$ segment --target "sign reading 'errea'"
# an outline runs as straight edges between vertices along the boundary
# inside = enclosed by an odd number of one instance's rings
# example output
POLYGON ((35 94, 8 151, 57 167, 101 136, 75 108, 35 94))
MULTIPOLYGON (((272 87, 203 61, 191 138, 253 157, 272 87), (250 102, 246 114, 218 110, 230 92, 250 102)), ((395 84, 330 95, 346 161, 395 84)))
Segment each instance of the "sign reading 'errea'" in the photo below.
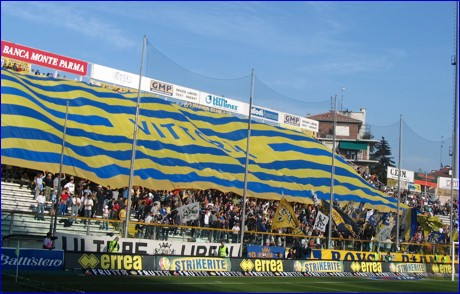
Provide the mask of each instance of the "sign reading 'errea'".
POLYGON ((87 74, 88 67, 88 63, 83 61, 63 56, 40 50, 5 41, 1 40, 1 55, 7 57, 27 62, 34 64, 51 68, 83 76, 87 74))

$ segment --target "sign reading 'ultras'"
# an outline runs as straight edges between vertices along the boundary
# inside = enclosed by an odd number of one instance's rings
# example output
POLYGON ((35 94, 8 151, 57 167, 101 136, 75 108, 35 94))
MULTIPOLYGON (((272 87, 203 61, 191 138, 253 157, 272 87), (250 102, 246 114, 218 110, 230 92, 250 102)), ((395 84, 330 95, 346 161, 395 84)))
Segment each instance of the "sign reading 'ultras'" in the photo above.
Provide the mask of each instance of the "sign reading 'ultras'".
POLYGON ((63 56, 40 50, 5 41, 1 40, 1 55, 7 57, 23 61, 30 63, 47 67, 83 76, 87 74, 88 67, 88 63, 83 61, 63 56))

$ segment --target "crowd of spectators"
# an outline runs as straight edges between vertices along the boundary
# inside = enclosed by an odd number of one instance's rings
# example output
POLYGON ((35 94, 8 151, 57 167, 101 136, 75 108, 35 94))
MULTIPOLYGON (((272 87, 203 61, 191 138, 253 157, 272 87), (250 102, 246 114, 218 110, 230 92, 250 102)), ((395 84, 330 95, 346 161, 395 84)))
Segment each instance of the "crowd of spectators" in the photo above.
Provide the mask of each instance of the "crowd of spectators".
MULTIPOLYGON (((188 233, 190 239, 203 238, 213 241, 239 242, 242 216, 243 197, 232 193, 224 193, 213 189, 203 190, 183 190, 177 189, 172 191, 152 189, 134 186, 131 192, 130 220, 144 222, 136 226, 138 238, 153 238, 166 241, 170 235, 180 235, 184 229, 176 226, 183 225, 193 227, 188 233), (194 202, 200 202, 200 214, 198 219, 182 223, 177 208, 194 202), (147 224, 164 224, 169 226, 151 226, 147 224)), ((113 188, 65 174, 61 175, 62 194, 56 195, 60 175, 44 171, 38 171, 2 165, 2 179, 14 179, 34 192, 37 197, 43 193, 47 201, 53 202, 57 214, 72 216, 76 222, 78 217, 100 217, 107 221, 102 222, 101 229, 108 229, 108 220, 123 220, 126 215, 128 188, 113 188)), ((257 245, 268 244, 280 246, 287 243, 294 244, 295 238, 264 234, 272 231, 273 218, 280 201, 248 198, 246 206, 244 243, 257 245)), ((335 209, 345 212, 356 221, 361 229, 357 231, 341 231, 334 225, 332 229, 332 238, 339 238, 334 241, 336 248, 372 251, 377 248, 377 223, 368 220, 367 210, 361 205, 355 207, 352 202, 342 206, 336 201, 333 205, 335 209)), ((313 228, 318 211, 325 212, 320 201, 311 204, 291 203, 299 221, 300 228, 307 237, 302 241, 304 246, 310 248, 326 248, 327 230, 322 232, 313 228)), ((450 202, 440 206, 438 201, 432 202, 415 193, 405 191, 401 201, 414 207, 421 213, 432 215, 450 213, 450 202)), ((411 240, 400 240, 420 244, 427 242, 429 236, 420 228, 411 240)), ((398 250, 394 247, 395 231, 387 240, 391 245, 381 244, 383 250, 398 250)), ((449 228, 445 225, 440 232, 445 235, 442 242, 447 243, 449 238, 449 228)), ((291 229, 283 228, 275 232, 281 234, 291 234, 291 229)), ((414 245, 406 248, 406 251, 420 250, 421 246, 414 245)), ((458 211, 458 203, 456 200, 453 205, 455 216, 458 211)), ((458 228, 458 221, 456 216, 454 225, 458 228)))

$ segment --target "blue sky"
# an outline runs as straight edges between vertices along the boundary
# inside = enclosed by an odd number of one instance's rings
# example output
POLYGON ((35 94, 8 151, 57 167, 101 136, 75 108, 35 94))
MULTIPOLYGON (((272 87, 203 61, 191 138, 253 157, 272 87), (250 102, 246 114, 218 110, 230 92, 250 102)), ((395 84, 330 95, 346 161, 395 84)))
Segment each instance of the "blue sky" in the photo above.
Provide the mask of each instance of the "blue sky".
POLYGON ((143 35, 147 36, 150 48, 147 63, 147 76, 179 84, 190 82, 187 76, 194 75, 202 78, 202 82, 183 85, 201 90, 206 84, 229 79, 238 90, 226 92, 226 97, 245 100, 244 93, 249 93, 249 76, 253 67, 258 81, 255 86, 254 104, 301 115, 328 111, 330 107, 330 96, 338 95, 339 108, 355 111, 366 107, 368 124, 378 140, 382 136, 392 138, 390 142, 396 164, 398 159, 398 135, 400 114, 404 119, 402 169, 427 171, 439 168, 441 160, 445 166, 452 164, 448 153, 453 128, 454 82, 454 68, 451 64, 451 56, 455 54, 455 2, 198 2, 1 2, 1 39, 8 41, 138 74, 139 70, 143 35), (427 152, 417 153, 420 145, 430 146, 427 152), (154 72, 163 66, 167 70, 154 72), (441 136, 446 141, 441 148, 441 136))

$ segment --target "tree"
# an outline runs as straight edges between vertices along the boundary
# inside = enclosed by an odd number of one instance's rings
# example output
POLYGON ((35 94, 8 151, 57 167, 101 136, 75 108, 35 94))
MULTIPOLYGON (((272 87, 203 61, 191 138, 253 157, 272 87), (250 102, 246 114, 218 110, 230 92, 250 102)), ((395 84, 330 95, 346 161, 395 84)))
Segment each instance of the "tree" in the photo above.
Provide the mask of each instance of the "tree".
POLYGON ((387 183, 387 167, 395 167, 395 162, 391 159, 393 159, 390 146, 382 135, 382 138, 375 146, 374 152, 370 154, 370 159, 378 161, 378 163, 371 165, 371 174, 376 174, 380 182, 387 183))
POLYGON ((371 132, 371 131, 370 127, 366 125, 366 127, 364 133, 362 137, 362 139, 365 139, 372 140, 374 137, 371 132))

